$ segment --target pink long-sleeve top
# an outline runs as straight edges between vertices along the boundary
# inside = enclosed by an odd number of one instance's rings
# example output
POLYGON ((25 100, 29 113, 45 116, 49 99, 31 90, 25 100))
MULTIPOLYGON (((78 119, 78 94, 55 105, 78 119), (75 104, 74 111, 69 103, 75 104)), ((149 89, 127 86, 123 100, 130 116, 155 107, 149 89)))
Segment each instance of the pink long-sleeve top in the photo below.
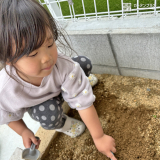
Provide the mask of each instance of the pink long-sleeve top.
POLYGON ((72 59, 64 55, 59 54, 56 64, 53 69, 50 75, 44 77, 42 81, 40 86, 36 86, 22 80, 17 74, 15 69, 13 68, 11 73, 10 70, 10 66, 7 66, 7 71, 13 76, 17 79, 17 81, 12 78, 6 73, 5 69, 0 70, 0 125, 7 124, 12 121, 16 121, 22 119, 24 114, 28 108, 36 105, 41 103, 62 93, 64 100, 68 103, 71 108, 78 110, 82 110, 87 108, 91 106, 95 100, 95 96, 93 94, 91 86, 88 79, 78 63, 73 61, 72 59))

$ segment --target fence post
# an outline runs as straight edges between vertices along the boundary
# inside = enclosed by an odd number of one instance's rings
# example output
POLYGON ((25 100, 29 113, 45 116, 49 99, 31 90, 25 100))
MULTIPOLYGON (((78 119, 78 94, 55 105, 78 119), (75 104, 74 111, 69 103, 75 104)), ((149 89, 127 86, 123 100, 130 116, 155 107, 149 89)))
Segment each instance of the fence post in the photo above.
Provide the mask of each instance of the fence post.
POLYGON ((56 1, 56 0, 45 0, 45 2, 50 12, 54 18, 59 19, 56 17, 61 17, 61 12, 59 7, 57 3, 56 2, 52 3, 50 2, 53 1, 51 2, 56 1))

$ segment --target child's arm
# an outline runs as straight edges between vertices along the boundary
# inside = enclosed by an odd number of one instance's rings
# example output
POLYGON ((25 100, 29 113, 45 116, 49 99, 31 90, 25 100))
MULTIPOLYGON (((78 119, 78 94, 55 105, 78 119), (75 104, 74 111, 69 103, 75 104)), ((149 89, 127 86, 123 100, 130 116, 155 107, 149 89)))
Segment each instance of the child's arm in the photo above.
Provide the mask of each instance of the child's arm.
POLYGON ((21 119, 17 121, 13 121, 8 124, 8 126, 12 129, 18 134, 21 136, 22 136, 24 146, 26 147, 24 148, 30 148, 32 141, 36 146, 37 144, 36 149, 38 149, 40 143, 40 139, 37 143, 37 139, 35 137, 33 132, 29 129, 27 127, 22 119, 21 119))
POLYGON ((90 132, 96 146, 99 151, 104 154, 108 157, 112 159, 113 160, 117 160, 111 152, 115 153, 116 152, 115 145, 115 140, 111 137, 104 134, 96 111, 93 105, 92 106, 86 109, 78 111, 82 119, 86 125, 90 132))

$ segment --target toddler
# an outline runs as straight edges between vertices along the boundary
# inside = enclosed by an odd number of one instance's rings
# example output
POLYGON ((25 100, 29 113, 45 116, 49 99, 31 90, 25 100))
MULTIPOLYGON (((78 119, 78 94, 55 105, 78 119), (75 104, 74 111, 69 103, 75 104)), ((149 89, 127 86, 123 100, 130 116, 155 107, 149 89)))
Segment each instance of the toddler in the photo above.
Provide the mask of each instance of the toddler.
POLYGON ((29 148, 32 142, 37 145, 36 148, 40 147, 39 146, 41 140, 37 141, 32 131, 27 127, 22 119, 25 112, 28 112, 32 119, 38 121, 43 128, 49 130, 56 130, 74 138, 80 135, 85 131, 85 124, 89 130, 97 149, 102 153, 113 160, 117 160, 112 153, 116 152, 114 138, 104 134, 93 103, 95 100, 89 80, 87 77, 90 75, 92 86, 96 84, 97 80, 95 76, 90 74, 92 67, 91 61, 86 57, 82 56, 78 56, 71 59, 62 53, 58 53, 57 44, 61 44, 66 48, 66 43, 70 47, 60 29, 58 28, 54 19, 36 0, 0 0, 0 60, 4 67, 0 72, 0 125, 6 124, 18 134, 22 136, 24 147, 29 148), (71 108, 78 110, 83 122, 70 117, 63 113, 62 104, 64 100, 68 103, 71 108))

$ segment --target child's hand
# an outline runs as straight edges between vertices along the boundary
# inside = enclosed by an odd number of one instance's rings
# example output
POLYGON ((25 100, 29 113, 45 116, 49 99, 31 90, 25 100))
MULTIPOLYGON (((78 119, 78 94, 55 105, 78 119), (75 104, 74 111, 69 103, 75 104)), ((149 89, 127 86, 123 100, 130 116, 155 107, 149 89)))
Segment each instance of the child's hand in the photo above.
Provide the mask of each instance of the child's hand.
POLYGON ((21 136, 22 136, 24 146, 26 147, 24 148, 30 148, 32 143, 32 142, 36 145, 36 149, 38 149, 40 144, 40 140, 37 141, 37 140, 34 134, 31 130, 27 129, 25 130, 24 130, 21 136))
POLYGON ((98 150, 109 158, 113 160, 117 160, 112 153, 112 152, 115 153, 116 151, 115 144, 115 140, 111 137, 107 135, 104 134, 103 136, 97 139, 93 139, 98 150))

